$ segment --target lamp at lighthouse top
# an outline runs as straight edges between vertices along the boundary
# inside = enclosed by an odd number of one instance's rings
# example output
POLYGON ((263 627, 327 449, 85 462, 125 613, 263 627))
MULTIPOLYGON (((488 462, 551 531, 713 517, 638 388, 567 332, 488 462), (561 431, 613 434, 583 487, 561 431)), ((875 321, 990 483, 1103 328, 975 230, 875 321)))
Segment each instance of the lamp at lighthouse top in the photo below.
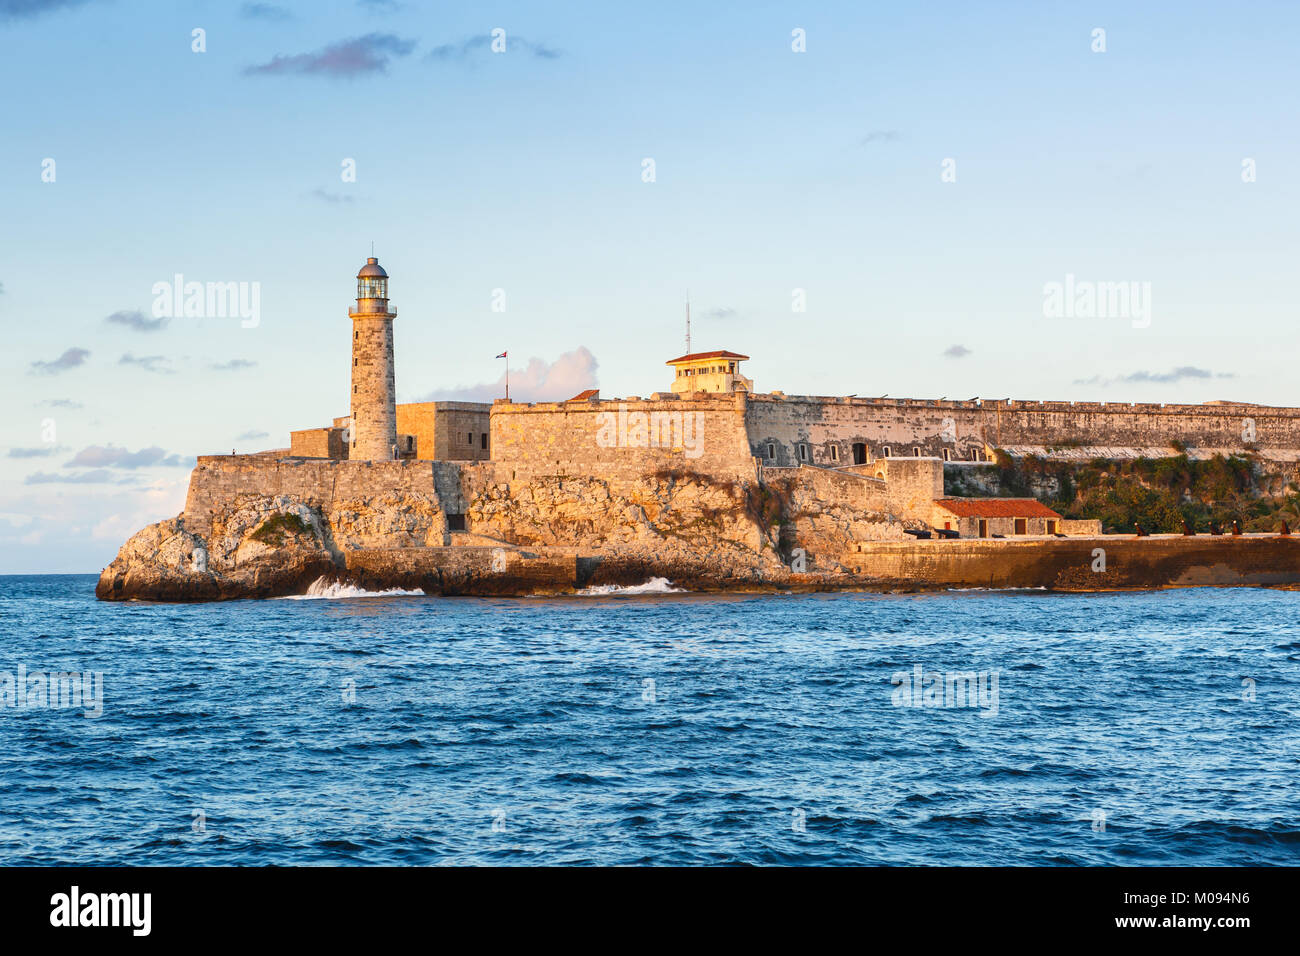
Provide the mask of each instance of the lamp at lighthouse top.
POLYGON ((388 275, 375 257, 370 257, 357 273, 357 292, 356 313, 372 313, 387 314, 391 312, 388 301, 388 275))

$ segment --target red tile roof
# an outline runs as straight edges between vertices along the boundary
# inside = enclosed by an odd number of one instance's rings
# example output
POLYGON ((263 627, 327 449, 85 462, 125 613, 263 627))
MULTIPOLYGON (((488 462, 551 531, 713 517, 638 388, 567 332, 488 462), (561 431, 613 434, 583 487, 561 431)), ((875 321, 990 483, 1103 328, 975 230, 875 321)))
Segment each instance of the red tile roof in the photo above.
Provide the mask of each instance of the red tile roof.
POLYGON ((724 350, 713 351, 687 354, 664 363, 671 365, 697 360, 701 360, 715 358, 721 358, 741 360, 748 360, 749 356, 724 350))
POLYGON ((1028 518, 1026 517, 1062 518, 1059 514, 1035 499, 1026 498, 945 498, 936 500, 935 504, 942 507, 957 517, 977 517, 981 518, 1002 517, 1028 518))
POLYGON ((599 389, 588 389, 581 392, 577 395, 565 401, 568 402, 585 401, 597 397, 599 393, 599 389))

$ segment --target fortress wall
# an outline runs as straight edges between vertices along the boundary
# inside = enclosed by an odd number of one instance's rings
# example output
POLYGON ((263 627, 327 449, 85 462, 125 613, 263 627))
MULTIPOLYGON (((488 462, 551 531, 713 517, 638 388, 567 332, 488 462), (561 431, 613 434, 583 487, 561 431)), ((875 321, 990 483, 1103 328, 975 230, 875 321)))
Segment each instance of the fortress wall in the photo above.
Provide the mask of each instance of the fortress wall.
POLYGON ((748 396, 745 413, 751 453, 774 465, 796 465, 798 443, 808 443, 811 463, 825 465, 852 464, 852 443, 866 443, 868 460, 881 457, 887 445, 894 456, 929 455, 964 460, 988 447, 1085 445, 1112 448, 1166 449, 1173 455, 1172 441, 1209 449, 1256 450, 1263 456, 1292 461, 1300 444, 1300 409, 1244 405, 1179 405, 1008 401, 976 403, 966 402, 761 395, 748 396), (767 457, 769 443, 775 446, 775 462, 767 457), (838 447, 838 462, 832 457, 831 446, 838 447))
POLYGON ((753 478, 755 473, 745 429, 743 405, 730 396, 677 399, 662 396, 651 400, 640 399, 531 404, 496 402, 491 415, 491 450, 500 473, 513 479, 529 473, 543 475, 592 475, 603 478, 634 480, 657 471, 687 469, 711 474, 753 478))
POLYGON ((290 495, 328 511, 339 501, 361 500, 391 492, 418 493, 442 502, 450 484, 443 475, 443 494, 439 493, 431 463, 414 461, 339 461, 289 458, 276 460, 257 456, 201 456, 191 475, 184 514, 187 530, 204 535, 210 534, 213 514, 228 508, 232 500, 240 495, 267 496, 290 495))

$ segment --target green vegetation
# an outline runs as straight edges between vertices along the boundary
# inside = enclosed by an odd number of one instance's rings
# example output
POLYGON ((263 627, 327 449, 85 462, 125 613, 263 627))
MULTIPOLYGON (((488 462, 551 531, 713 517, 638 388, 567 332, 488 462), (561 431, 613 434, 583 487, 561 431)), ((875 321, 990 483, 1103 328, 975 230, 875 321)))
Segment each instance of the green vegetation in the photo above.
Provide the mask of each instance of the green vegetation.
POLYGON ((250 535, 251 539, 272 547, 283 547, 287 536, 302 535, 313 535, 311 526, 298 515, 291 513, 279 513, 268 518, 250 535))
POLYGON ((1067 518, 1100 519, 1106 532, 1132 532, 1136 523, 1149 532, 1182 532, 1184 520, 1196 532, 1208 531, 1212 522, 1226 532, 1236 519, 1244 531, 1276 531, 1283 520, 1300 530, 1300 494, 1271 495, 1266 489, 1269 478, 1255 459, 1237 455, 1192 461, 1185 453, 1169 457, 1126 460, 1095 459, 1087 463, 1050 460, 1034 456, 1014 460, 1002 450, 996 450, 996 468, 972 474, 952 466, 948 471, 948 491, 956 495, 1023 497, 1036 497, 1067 518))

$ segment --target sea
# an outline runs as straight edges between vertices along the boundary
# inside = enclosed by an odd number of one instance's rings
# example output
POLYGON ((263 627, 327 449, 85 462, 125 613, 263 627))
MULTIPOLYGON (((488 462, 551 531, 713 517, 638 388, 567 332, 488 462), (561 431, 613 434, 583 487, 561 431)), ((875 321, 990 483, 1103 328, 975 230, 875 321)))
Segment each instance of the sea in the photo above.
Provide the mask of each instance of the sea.
POLYGON ((0 588, 0 865, 1297 865, 1300 850, 1300 593, 1260 589, 1201 589, 1089 594, 978 590, 920 594, 698 595, 659 580, 562 598, 449 598, 321 585, 297 599, 176 605, 96 602, 93 576, 2 576, 0 588))

